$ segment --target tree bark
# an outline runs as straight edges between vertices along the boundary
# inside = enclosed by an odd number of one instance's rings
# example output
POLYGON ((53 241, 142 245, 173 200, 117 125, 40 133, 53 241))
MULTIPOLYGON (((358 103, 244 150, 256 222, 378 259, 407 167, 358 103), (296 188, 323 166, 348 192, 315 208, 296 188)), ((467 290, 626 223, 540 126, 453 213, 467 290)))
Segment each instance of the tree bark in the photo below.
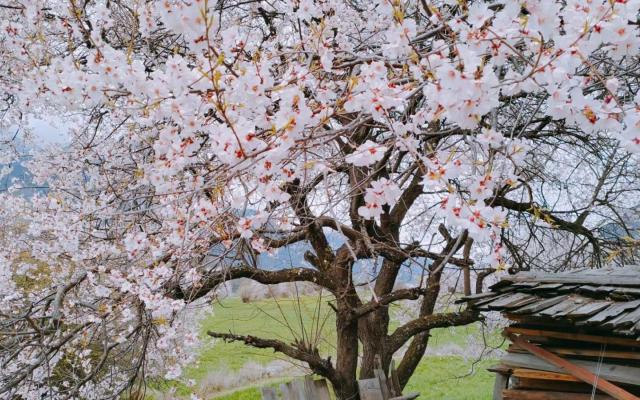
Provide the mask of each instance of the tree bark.
POLYGON ((356 376, 358 363, 358 318, 353 318, 353 312, 360 304, 352 278, 352 272, 353 260, 349 249, 344 245, 337 251, 334 265, 332 269, 338 289, 336 295, 337 307, 336 311, 337 353, 336 365, 337 385, 333 385, 337 400, 358 400, 358 392, 356 376))
POLYGON ((358 393, 356 376, 358 357, 358 320, 350 317, 349 310, 344 309, 345 304, 338 306, 338 312, 336 318, 337 340, 337 356, 336 365, 337 385, 334 385, 335 396, 339 400, 358 399, 358 393))
MULTIPOLYGON (((419 316, 424 317, 432 315, 434 311, 440 293, 442 272, 449 258, 455 254, 464 243, 467 242, 468 234, 465 230, 459 238, 452 238, 444 226, 441 226, 440 231, 447 242, 443 253, 445 257, 434 262, 430 267, 430 272, 427 284, 427 292, 423 299, 420 310, 419 316)), ((416 334, 398 367, 398 377, 401 387, 404 387, 414 372, 425 353, 431 333, 427 330, 416 334)))
POLYGON ((362 356, 359 377, 365 379, 374 377, 374 373, 376 356, 380 356, 381 366, 383 370, 388 371, 392 355, 387 349, 386 342, 389 320, 389 316, 388 307, 386 306, 371 313, 365 318, 360 321, 359 335, 362 345, 362 356))
MULTIPOLYGON (((397 372, 399 381, 402 388, 404 387, 414 372, 418 364, 424 355, 427 347, 430 335, 430 331, 424 331, 416 335, 410 343, 409 347, 398 366, 397 372)), ((440 282, 443 269, 430 274, 427 285, 427 293, 422 302, 419 315, 422 316, 432 315, 440 292, 440 282)), ((438 266, 438 263, 433 264, 438 266)))
MULTIPOLYGON (((390 321, 389 312, 389 307, 385 305, 372 312, 360 321, 359 335, 363 346, 360 373, 360 379, 372 378, 374 376, 375 360, 376 355, 380 357, 383 370, 388 371, 388 369, 393 353, 388 351, 386 344, 387 335, 390 321)), ((399 263, 385 259, 382 265, 380 273, 375 284, 374 291, 378 299, 392 292, 400 267, 399 263)))

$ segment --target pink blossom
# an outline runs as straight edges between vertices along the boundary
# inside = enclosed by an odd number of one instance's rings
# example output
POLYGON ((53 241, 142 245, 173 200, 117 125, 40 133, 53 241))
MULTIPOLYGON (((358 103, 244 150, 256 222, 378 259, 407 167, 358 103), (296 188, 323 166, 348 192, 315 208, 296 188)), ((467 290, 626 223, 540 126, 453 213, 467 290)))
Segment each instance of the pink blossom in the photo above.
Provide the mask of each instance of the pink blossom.
POLYGON ((381 145, 369 140, 362 144, 363 145, 358 146, 356 150, 345 158, 346 161, 354 165, 359 167, 366 166, 373 164, 383 158, 386 151, 387 151, 387 146, 381 145))

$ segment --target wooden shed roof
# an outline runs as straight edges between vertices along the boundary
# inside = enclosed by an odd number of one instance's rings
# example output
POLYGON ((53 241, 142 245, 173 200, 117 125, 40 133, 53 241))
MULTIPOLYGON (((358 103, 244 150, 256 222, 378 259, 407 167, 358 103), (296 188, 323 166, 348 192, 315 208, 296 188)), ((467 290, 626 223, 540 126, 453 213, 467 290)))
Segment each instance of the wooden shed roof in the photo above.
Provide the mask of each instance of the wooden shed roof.
POLYGON ((480 311, 499 311, 519 318, 556 321, 570 324, 583 329, 634 337, 640 340, 640 266, 628 266, 621 268, 586 269, 560 273, 523 272, 505 277, 490 288, 490 292, 464 297, 461 301, 480 311))

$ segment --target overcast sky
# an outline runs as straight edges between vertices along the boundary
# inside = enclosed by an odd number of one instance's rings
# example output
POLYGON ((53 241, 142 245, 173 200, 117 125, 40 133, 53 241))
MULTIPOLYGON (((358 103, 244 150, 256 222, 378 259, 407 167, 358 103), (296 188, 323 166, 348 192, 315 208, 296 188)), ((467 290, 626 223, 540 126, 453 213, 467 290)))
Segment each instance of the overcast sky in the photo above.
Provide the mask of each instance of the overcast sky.
POLYGON ((35 118, 31 120, 30 128, 32 128, 36 145, 40 144, 44 145, 57 144, 63 145, 68 143, 69 138, 66 132, 65 125, 63 121, 55 122, 49 122, 35 118))

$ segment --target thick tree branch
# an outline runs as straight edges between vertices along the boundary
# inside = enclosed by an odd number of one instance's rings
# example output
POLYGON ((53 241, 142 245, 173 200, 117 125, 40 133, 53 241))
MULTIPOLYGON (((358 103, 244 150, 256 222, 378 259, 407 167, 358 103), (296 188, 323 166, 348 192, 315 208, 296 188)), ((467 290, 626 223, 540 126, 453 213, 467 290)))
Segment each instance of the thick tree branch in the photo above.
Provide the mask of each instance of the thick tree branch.
POLYGON ((319 218, 315 221, 321 225, 321 226, 330 228, 340 233, 341 233, 349 239, 355 241, 363 237, 362 233, 346 225, 337 222, 334 218, 324 216, 319 218))
MULTIPOLYGON (((456 253, 468 238, 468 233, 466 230, 459 236, 454 238, 443 224, 437 228, 447 243, 442 253, 442 257, 438 258, 429 268, 429 276, 427 282, 427 291, 421 304, 419 316, 422 318, 433 315, 440 292, 441 287, 440 283, 445 265, 448 263, 452 255, 456 253)), ((398 367, 398 376, 401 386, 404 386, 422 358, 428 344, 429 336, 429 331, 427 330, 418 333, 414 336, 398 367)))
POLYGON ((268 271, 246 266, 234 267, 211 273, 203 279, 199 286, 190 288, 185 290, 176 284, 172 287, 168 288, 169 296, 178 299, 186 299, 190 301, 200 298, 204 296, 221 284, 227 281, 240 278, 247 278, 263 284, 276 284, 288 282, 301 282, 303 281, 315 283, 326 288, 331 291, 336 290, 333 282, 325 277, 321 272, 307 268, 289 268, 280 270, 268 271))
POLYGON ((496 196, 491 201, 491 206, 501 206, 510 210, 528 213, 535 216, 537 211, 546 220, 557 227, 559 229, 585 237, 592 246, 595 254, 598 255, 601 253, 600 249, 600 245, 597 240, 592 231, 582 225, 580 218, 575 222, 564 220, 547 211, 541 209, 532 202, 519 202, 500 196, 496 196))
POLYGON ((409 289, 401 289, 379 297, 371 301, 360 306, 353 311, 353 318, 359 318, 384 306, 400 300, 415 300, 425 293, 425 288, 411 288, 409 289))
POLYGON ((86 271, 82 271, 74 277, 70 282, 66 284, 61 286, 57 289, 55 298, 53 304, 53 311, 51 315, 51 323, 56 329, 59 323, 62 316, 62 311, 64 298, 67 293, 73 288, 82 282, 87 276, 86 271))
POLYGON ((460 312, 444 313, 439 313, 425 316, 411 321, 399 327, 389 336, 388 341, 390 347, 395 352, 414 336, 422 332, 437 328, 465 325, 472 323, 479 320, 479 314, 471 310, 465 310, 460 312))
POLYGON ((414 203, 423 192, 423 187, 421 183, 422 177, 419 171, 421 170, 418 168, 414 175, 410 184, 400 197, 397 203, 393 208, 390 213, 391 220, 396 224, 400 224, 404 218, 406 214, 411 208, 414 203))
POLYGON ((483 283, 486 278, 495 272, 496 272, 496 268, 489 268, 477 274, 475 292, 477 294, 482 293, 483 287, 483 283))
POLYGON ((288 344, 282 341, 273 339, 265 339, 249 335, 245 336, 228 333, 221 333, 209 331, 207 333, 210 337, 222 339, 226 342, 242 342, 246 345, 261 349, 269 348, 293 358, 307 363, 314 372, 325 377, 331 381, 336 383, 337 377, 330 360, 321 358, 316 348, 308 348, 300 342, 292 344, 288 344))
MULTIPOLYGON (((433 260, 437 260, 442 259, 446 256, 446 251, 444 255, 439 253, 423 250, 425 249, 412 249, 407 253, 412 257, 421 257, 428 258, 433 260)), ((465 267, 474 265, 474 260, 469 260, 463 259, 452 256, 448 258, 447 263, 461 267, 465 267)))
POLYGON ((300 220, 302 224, 306 226, 307 238, 311 244, 319 260, 318 267, 322 270, 326 270, 332 262, 335 256, 322 229, 322 225, 316 221, 318 220, 307 204, 307 193, 316 185, 313 184, 307 187, 301 187, 299 179, 285 186, 285 191, 292 196, 289 201, 296 215, 300 220))

